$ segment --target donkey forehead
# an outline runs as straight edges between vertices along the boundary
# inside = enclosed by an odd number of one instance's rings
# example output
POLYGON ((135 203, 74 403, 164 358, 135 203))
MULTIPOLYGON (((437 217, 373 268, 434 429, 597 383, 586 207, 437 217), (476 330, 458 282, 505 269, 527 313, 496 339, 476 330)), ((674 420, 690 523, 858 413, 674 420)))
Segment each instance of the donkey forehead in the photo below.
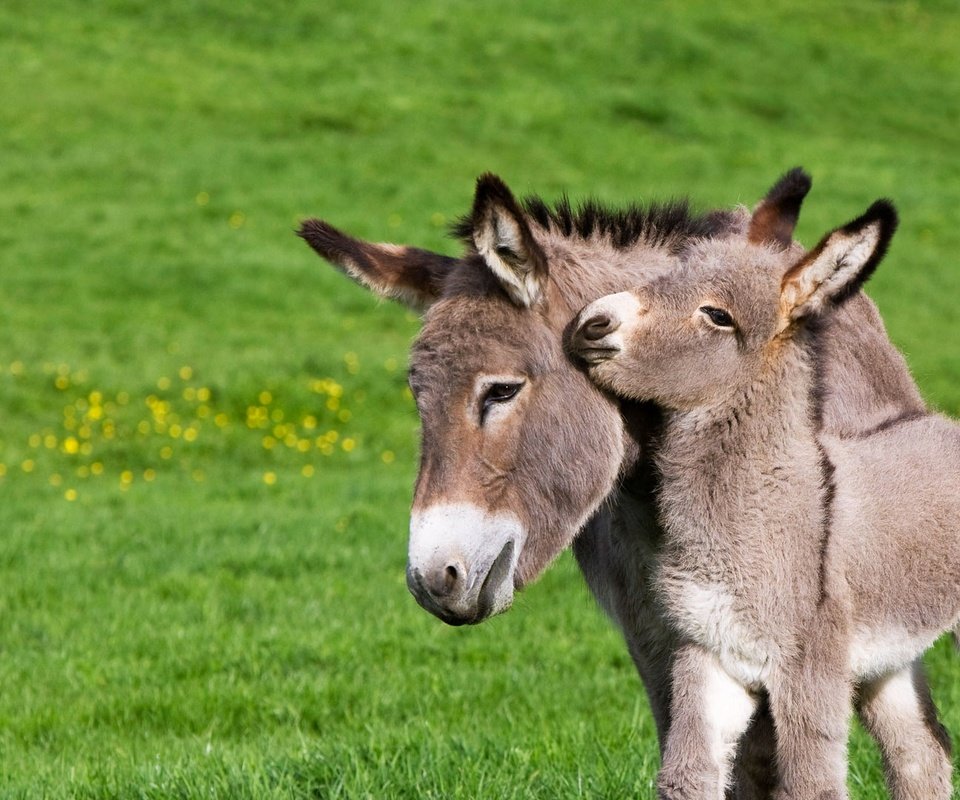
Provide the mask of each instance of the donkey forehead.
POLYGON ((483 297, 458 296, 444 299, 434 305, 428 313, 422 329, 411 350, 411 381, 420 384, 439 384, 450 386, 464 382, 471 383, 478 373, 519 373, 534 375, 555 368, 560 348, 545 321, 537 311, 517 308, 504 297, 495 296, 483 297))
POLYGON ((673 293, 683 296, 693 302, 714 300, 731 306, 745 305, 750 306, 774 301, 778 297, 781 279, 789 263, 788 251, 778 252, 768 247, 754 245, 738 239, 705 243, 692 250, 677 269, 652 276, 651 288, 666 294, 673 293))

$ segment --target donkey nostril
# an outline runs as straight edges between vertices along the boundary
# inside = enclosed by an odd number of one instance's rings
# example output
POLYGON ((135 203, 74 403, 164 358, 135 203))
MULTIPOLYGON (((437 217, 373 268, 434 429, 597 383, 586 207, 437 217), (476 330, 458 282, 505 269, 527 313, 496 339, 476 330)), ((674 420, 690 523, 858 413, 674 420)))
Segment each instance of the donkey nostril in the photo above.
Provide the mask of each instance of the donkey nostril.
POLYGON ((448 565, 445 570, 444 585, 445 590, 448 594, 453 589, 456 584, 459 575, 457 568, 453 565, 448 565))
POLYGON ((467 573, 460 562, 453 562, 443 566, 438 566, 427 571, 423 578, 423 585, 434 598, 442 598, 458 594, 462 589, 462 579, 467 573))
POLYGON ((595 341, 601 339, 615 329, 615 325, 608 314, 599 314, 587 320, 581 327, 581 334, 586 341, 595 341))

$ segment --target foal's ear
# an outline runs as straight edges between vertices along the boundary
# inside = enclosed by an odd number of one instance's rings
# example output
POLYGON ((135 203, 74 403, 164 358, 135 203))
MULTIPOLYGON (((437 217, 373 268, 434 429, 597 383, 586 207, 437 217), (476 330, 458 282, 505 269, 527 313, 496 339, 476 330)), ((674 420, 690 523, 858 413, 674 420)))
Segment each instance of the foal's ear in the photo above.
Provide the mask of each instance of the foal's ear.
POLYGON ((356 239, 342 232, 325 222, 317 219, 308 219, 302 223, 297 233, 322 257, 360 284, 380 296, 395 299, 413 308, 422 310, 430 306, 439 296, 444 279, 457 259, 416 248, 390 244, 375 244, 356 239))
POLYGON ((827 308, 839 305, 857 292, 871 275, 885 254, 898 222, 896 210, 890 201, 882 199, 875 202, 863 215, 826 235, 819 244, 786 272, 781 283, 781 310, 786 326, 790 321, 817 314, 827 308))
POLYGON ((540 299, 548 274, 546 255, 535 239, 519 205, 506 185, 497 176, 487 173, 478 178, 472 212, 458 232, 469 237, 486 264, 515 303, 523 307, 531 307, 540 299))
POLYGON ((783 175, 766 194, 754 211, 749 224, 748 233, 749 241, 756 244, 767 243, 778 245, 784 248, 790 246, 802 203, 812 184, 810 176, 800 167, 795 167, 783 175))

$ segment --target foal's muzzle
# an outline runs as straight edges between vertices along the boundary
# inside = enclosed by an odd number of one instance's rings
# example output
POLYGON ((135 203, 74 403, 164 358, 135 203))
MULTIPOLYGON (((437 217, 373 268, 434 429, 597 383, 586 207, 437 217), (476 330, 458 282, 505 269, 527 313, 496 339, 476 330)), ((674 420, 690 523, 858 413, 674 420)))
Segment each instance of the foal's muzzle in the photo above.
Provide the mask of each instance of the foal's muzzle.
POLYGON ((580 359, 590 365, 615 357, 623 347, 617 332, 623 323, 617 308, 606 302, 607 298, 602 298, 584 307, 572 325, 567 344, 568 350, 572 356, 580 359))

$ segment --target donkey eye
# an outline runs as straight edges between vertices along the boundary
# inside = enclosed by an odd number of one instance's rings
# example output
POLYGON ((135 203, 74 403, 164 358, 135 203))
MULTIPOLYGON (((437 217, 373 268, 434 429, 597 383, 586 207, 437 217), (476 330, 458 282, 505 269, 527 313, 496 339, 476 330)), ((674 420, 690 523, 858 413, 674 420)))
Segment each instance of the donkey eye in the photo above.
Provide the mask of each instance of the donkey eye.
POLYGON ((523 384, 521 383, 496 383, 489 386, 484 396, 483 402, 485 407, 495 403, 505 402, 513 398, 519 391, 523 384))
POLYGON ((707 316, 713 324, 719 327, 734 328, 734 321, 728 312, 721 309, 709 306, 702 306, 698 309, 707 316))
POLYGON ((488 386, 483 396, 482 402, 481 421, 491 407, 497 404, 505 403, 514 398, 523 386, 522 382, 514 383, 495 383, 488 386))

